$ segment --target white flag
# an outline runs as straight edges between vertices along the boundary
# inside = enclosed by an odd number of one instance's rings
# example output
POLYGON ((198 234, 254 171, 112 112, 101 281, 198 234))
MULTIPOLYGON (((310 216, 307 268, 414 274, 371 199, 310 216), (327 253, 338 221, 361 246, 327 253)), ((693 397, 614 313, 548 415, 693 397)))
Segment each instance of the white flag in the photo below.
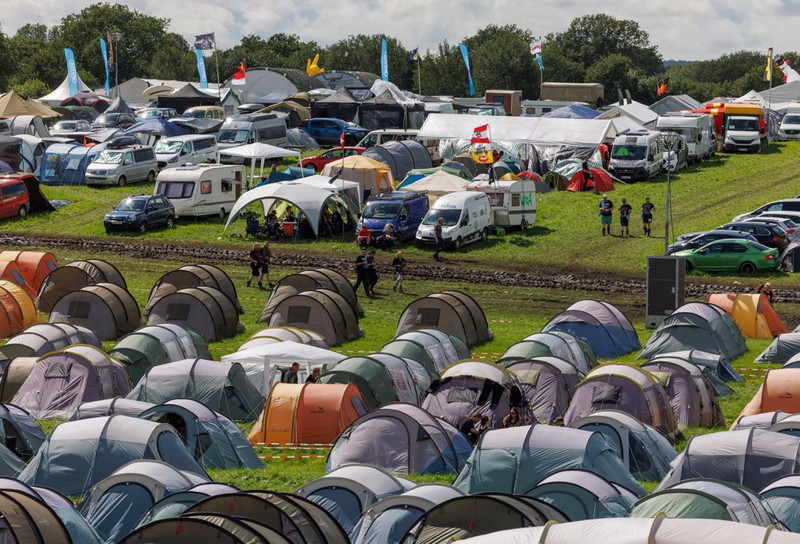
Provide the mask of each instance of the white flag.
POLYGON ((532 40, 530 46, 530 51, 532 55, 534 55, 541 54, 542 46, 541 41, 537 40, 532 40))

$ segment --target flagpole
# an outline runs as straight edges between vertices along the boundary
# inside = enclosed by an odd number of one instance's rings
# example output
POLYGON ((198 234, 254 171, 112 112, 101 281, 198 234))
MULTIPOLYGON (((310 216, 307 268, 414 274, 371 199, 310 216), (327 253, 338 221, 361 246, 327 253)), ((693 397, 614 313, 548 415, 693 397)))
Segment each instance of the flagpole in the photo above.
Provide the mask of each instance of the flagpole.
POLYGON ((420 57, 418 49, 417 50, 417 54, 418 74, 418 85, 419 93, 422 97, 421 80, 421 70, 420 57))
POLYGON ((216 67, 218 91, 218 103, 221 107, 221 86, 219 66, 219 61, 218 54, 216 48, 216 38, 214 33, 213 47, 215 59, 216 67))

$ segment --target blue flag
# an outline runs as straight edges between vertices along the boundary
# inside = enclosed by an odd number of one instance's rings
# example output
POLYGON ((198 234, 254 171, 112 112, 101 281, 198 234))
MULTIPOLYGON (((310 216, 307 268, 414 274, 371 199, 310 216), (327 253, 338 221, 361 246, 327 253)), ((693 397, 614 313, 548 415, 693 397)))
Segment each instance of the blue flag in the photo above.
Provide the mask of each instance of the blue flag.
POLYGON ((70 48, 64 48, 67 67, 70 92, 70 96, 76 95, 79 91, 78 74, 74 54, 70 48))
POLYGON ((543 61, 541 55, 537 54, 534 58, 534 60, 538 63, 540 70, 543 70, 543 61))
POLYGON ((205 89, 208 88, 208 84, 206 68, 203 54, 201 48, 196 48, 196 60, 200 83, 200 87, 205 89))
POLYGON ((106 94, 110 94, 110 83, 109 66, 108 59, 107 46, 106 42, 104 38, 100 38, 100 47, 104 62, 106 76, 105 81, 104 87, 106 94))
POLYGON ((466 45, 462 43, 460 46, 461 53, 466 66, 468 76, 468 80, 470 96, 474 96, 475 92, 471 72, 469 60, 468 53, 466 45))
POLYGON ((409 56, 409 60, 414 61, 418 61, 420 57, 419 58, 419 53, 418 48, 415 48, 414 50, 410 52, 409 56))
POLYGON ((381 65, 381 77, 383 81, 389 81, 388 55, 387 50, 387 42, 384 37, 382 40, 381 65))

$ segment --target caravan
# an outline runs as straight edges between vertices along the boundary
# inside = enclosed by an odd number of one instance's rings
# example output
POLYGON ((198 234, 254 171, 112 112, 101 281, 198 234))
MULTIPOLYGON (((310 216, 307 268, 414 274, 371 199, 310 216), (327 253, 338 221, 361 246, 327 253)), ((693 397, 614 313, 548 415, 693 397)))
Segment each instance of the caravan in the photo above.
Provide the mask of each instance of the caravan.
POLYGON ((512 227, 519 227, 524 228, 535 223, 536 213, 536 205, 535 182, 529 179, 519 179, 509 180, 501 179, 493 182, 483 180, 470 183, 467 188, 471 191, 480 191, 487 195, 490 208, 490 222, 492 226, 505 228, 512 227))
POLYGON ((714 141, 712 137, 713 125, 711 115, 700 113, 672 112, 666 116, 660 116, 657 121, 657 131, 662 132, 674 132, 683 135, 688 145, 688 160, 689 164, 710 158, 713 152, 714 141))
POLYGON ((622 180, 646 180, 661 173, 666 167, 665 161, 664 144, 658 132, 643 129, 633 132, 624 131, 617 136, 613 144, 609 169, 612 174, 622 180))
POLYGON ((436 200, 416 232, 416 246, 421 247, 434 244, 434 228, 439 218, 443 218, 443 225, 442 234, 444 247, 459 251, 464 244, 488 238, 490 222, 490 214, 489 199, 485 193, 470 191, 458 191, 443 196, 436 200))
POLYGON ((241 188, 245 173, 244 166, 208 164, 165 169, 160 174, 154 192, 168 197, 175 207, 175 217, 191 217, 216 215, 222 219, 230 211, 241 194, 241 188))

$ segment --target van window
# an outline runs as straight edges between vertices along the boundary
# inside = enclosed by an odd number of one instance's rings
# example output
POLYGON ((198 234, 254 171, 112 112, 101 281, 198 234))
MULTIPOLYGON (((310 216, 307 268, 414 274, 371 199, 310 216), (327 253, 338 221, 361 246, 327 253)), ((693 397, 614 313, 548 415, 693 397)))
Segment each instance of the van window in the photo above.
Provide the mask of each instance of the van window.
POLYGON ((201 183, 201 194, 210 194, 212 191, 212 182, 209 180, 202 180, 201 183))
POLYGON ((159 182, 156 193, 166 196, 170 199, 179 199, 191 197, 194 191, 194 182, 159 182))
POLYGON ((133 164, 133 154, 130 152, 126 152, 124 155, 123 163, 124 165, 133 164))
POLYGON ((182 150, 184 154, 188 154, 192 152, 192 146, 191 142, 185 142, 183 146, 183 150, 182 150))
POLYGON ((210 148, 214 146, 216 142, 214 138, 209 138, 205 139, 194 141, 194 149, 197 151, 201 151, 210 148))
MULTIPOLYGON (((138 163, 149 160, 155 160, 154 154, 152 148, 146 148, 142 149, 138 149, 133 151, 133 156, 136 160, 137 164, 138 163)), ((130 157, 126 156, 126 160, 130 157)))
POLYGON ((26 193, 26 189, 24 183, 15 183, 13 184, 9 184, 4 186, 0 189, 4 198, 10 198, 16 196, 21 195, 26 193))

